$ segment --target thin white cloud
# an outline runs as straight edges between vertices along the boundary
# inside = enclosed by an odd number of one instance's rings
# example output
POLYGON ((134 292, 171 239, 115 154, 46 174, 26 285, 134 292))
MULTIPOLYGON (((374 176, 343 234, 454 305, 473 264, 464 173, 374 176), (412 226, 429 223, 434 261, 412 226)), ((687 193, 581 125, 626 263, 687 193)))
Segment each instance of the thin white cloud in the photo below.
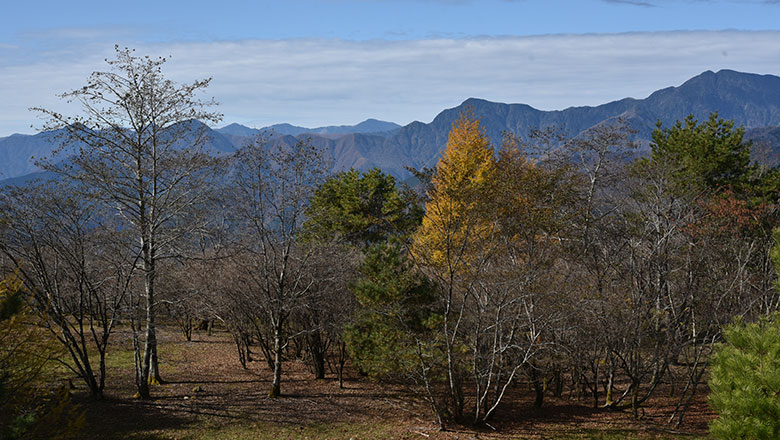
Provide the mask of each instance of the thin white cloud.
POLYGON ((44 41, 61 40, 90 40, 121 37, 127 37, 137 33, 144 29, 139 27, 108 25, 94 26, 88 28, 72 27, 62 27, 39 29, 33 29, 20 33, 20 37, 27 40, 39 40, 44 41))
MULTIPOLYGON (((397 41, 352 41, 319 39, 230 41, 210 43, 178 43, 138 47, 139 54, 172 55, 167 72, 179 82, 210 76, 214 78, 209 93, 223 104, 218 109, 225 114, 225 121, 260 126, 284 121, 305 126, 355 123, 370 117, 405 123, 415 120, 429 121, 442 109, 454 106, 471 96, 497 101, 525 103, 544 110, 562 109, 569 106, 596 105, 629 96, 642 99, 656 89, 679 84, 705 70, 731 69, 757 73, 780 74, 780 31, 752 32, 736 31, 677 32, 499 37, 397 41)), ((17 131, 28 132, 34 117, 26 109, 32 106, 63 107, 54 94, 83 85, 90 71, 105 69, 103 58, 111 56, 113 44, 71 47, 67 58, 58 52, 41 55, 35 62, 0 67, 0 93, 5 102, 0 108, 0 137, 17 131)))
POLYGON ((658 6, 654 3, 646 1, 630 0, 602 0, 607 3, 624 4, 635 6, 650 7, 655 7, 658 6))

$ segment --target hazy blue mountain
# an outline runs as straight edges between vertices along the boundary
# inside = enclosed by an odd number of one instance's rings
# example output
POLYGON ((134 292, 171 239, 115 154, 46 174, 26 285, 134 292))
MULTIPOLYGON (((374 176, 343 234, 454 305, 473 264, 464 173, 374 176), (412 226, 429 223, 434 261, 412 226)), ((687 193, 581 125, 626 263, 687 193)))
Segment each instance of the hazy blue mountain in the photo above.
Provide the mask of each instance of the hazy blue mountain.
MULTIPOLYGON (((780 152, 780 76, 760 75, 723 70, 716 73, 707 71, 678 86, 660 90, 643 99, 628 98, 593 107, 572 107, 558 111, 541 111, 524 104, 505 104, 470 98, 457 107, 444 110, 429 123, 415 122, 399 128, 396 124, 370 119, 354 126, 334 126, 309 129, 283 123, 260 130, 232 124, 214 131, 196 121, 189 122, 207 130, 207 151, 229 153, 250 142, 255 135, 265 130, 273 130, 272 142, 294 143, 303 138, 309 138, 330 153, 335 171, 353 168, 367 170, 376 166, 401 178, 410 176, 405 166, 418 168, 435 165, 447 140, 450 128, 461 112, 470 108, 479 117, 487 134, 496 145, 504 131, 511 131, 526 140, 531 130, 551 126, 561 127, 572 137, 593 126, 623 117, 637 130, 636 139, 647 146, 657 119, 668 125, 691 114, 700 120, 706 119, 711 111, 718 111, 721 117, 731 119, 748 129, 748 137, 761 142, 770 153, 777 156, 780 152)), ((38 171, 31 156, 38 158, 46 156, 53 150, 52 133, 42 133, 33 136, 15 135, 0 139, 0 179, 16 177, 38 171)))
POLYGON ((245 137, 252 137, 262 132, 261 130, 248 127, 236 123, 232 123, 224 127, 214 130, 221 134, 226 135, 245 137))
POLYGON ((403 167, 407 164, 392 150, 385 150, 386 138, 380 135, 354 133, 333 138, 327 136, 303 134, 296 136, 285 135, 275 138, 270 142, 280 142, 291 146, 301 139, 307 138, 316 146, 328 151, 332 165, 332 171, 340 171, 352 168, 365 171, 375 167, 380 167, 386 172, 400 177, 409 173, 403 167))
POLYGON ((297 136, 302 134, 323 135, 342 135, 358 133, 361 134, 368 134, 387 135, 395 130, 401 128, 401 126, 392 122, 381 121, 374 119, 368 119, 356 125, 327 126, 314 128, 309 128, 297 126, 285 123, 277 124, 259 129, 251 128, 238 124, 234 123, 224 127, 216 129, 219 133, 233 136, 248 137, 252 137, 262 133, 273 135, 286 136, 284 135, 297 136))
POLYGON ((374 119, 368 119, 354 126, 331 126, 316 128, 308 133, 325 135, 332 134, 378 134, 390 132, 401 128, 401 126, 392 122, 381 121, 374 119))
POLYGON ((236 142, 232 137, 223 135, 217 131, 212 129, 202 122, 195 120, 181 124, 192 126, 189 131, 193 134, 190 136, 186 136, 179 142, 181 147, 183 147, 194 144, 198 133, 203 133, 204 136, 203 143, 204 150, 214 154, 229 154, 235 151, 236 142))
POLYGON ((260 129, 259 132, 263 132, 272 133, 276 135, 285 136, 296 136, 305 133, 310 133, 313 129, 297 126, 286 123, 281 124, 277 124, 260 129))
POLYGON ((59 145, 55 138, 55 134, 50 132, 47 132, 34 135, 28 135, 16 134, 0 139, 0 180, 22 176, 40 171, 40 169, 34 164, 38 160, 50 156, 53 150, 59 145))

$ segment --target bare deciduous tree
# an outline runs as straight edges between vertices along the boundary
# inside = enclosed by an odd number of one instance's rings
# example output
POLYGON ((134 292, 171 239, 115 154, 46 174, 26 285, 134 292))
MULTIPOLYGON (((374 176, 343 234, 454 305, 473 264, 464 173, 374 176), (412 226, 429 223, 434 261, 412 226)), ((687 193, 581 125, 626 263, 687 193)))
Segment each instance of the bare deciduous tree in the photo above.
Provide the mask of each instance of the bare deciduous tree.
POLYGON ((306 300, 315 293, 315 284, 311 274, 313 249, 299 244, 297 239, 311 195, 324 180, 327 168, 324 153, 305 140, 292 146, 276 143, 269 145, 261 140, 255 144, 241 149, 236 155, 234 183, 237 193, 235 212, 243 239, 240 253, 237 260, 242 272, 239 276, 240 286, 250 298, 251 308, 258 310, 271 329, 273 341, 272 350, 274 370, 272 387, 268 395, 275 397, 280 396, 283 353, 290 340, 288 321, 292 314, 306 305, 306 300))
POLYGON ((36 109, 49 118, 44 129, 60 129, 64 136, 59 154, 43 163, 44 168, 69 179, 77 181, 118 213, 135 232, 136 245, 140 250, 142 270, 144 278, 145 326, 145 345, 142 362, 138 366, 138 393, 143 398, 149 398, 149 383, 159 380, 156 327, 157 300, 155 288, 158 260, 178 253, 177 244, 188 232, 203 225, 192 218, 182 221, 190 209, 204 199, 216 176, 215 158, 203 151, 206 129, 202 122, 217 122, 222 115, 205 110, 215 102, 199 100, 196 95, 209 84, 210 78, 179 85, 166 78, 161 70, 166 58, 136 57, 131 50, 116 47, 116 60, 107 60, 111 71, 93 73, 85 86, 62 95, 64 99, 79 102, 82 110, 81 115, 69 116, 41 108, 36 109))
POLYGON ((29 292, 31 305, 41 318, 41 322, 65 348, 71 360, 66 365, 84 381, 93 396, 102 397, 106 379, 106 354, 111 334, 121 315, 123 305, 130 287, 138 254, 127 248, 115 238, 122 235, 105 215, 99 203, 80 198, 77 191, 59 184, 46 183, 20 187, 5 187, 0 195, 1 228, 0 251, 14 267, 4 267, 5 272, 17 268, 29 292), (97 366, 94 356, 97 352, 97 366))

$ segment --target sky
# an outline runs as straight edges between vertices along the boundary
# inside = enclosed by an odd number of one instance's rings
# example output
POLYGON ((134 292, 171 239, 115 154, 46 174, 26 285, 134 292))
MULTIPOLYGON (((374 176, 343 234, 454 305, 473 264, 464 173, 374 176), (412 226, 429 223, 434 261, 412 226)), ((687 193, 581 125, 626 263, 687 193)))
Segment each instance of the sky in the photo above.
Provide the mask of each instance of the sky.
POLYGON ((442 109, 454 107, 471 96, 506 103, 524 103, 543 110, 558 110, 572 106, 597 105, 626 97, 643 98, 658 89, 678 85, 704 71, 726 69, 780 76, 780 0, 361 0, 189 1, 185 2, 136 0, 130 2, 45 0, 4 2, 0 18, 0 136, 35 132, 43 123, 29 108, 38 107, 77 114, 78 106, 66 103, 56 95, 83 86, 91 72, 109 69, 104 59, 113 57, 115 44, 135 48, 137 53, 169 57, 164 74, 181 83, 212 76, 207 98, 214 96, 224 117, 220 126, 235 122, 255 127, 285 122, 308 127, 350 124, 373 118, 405 124, 415 120, 430 122, 442 109))

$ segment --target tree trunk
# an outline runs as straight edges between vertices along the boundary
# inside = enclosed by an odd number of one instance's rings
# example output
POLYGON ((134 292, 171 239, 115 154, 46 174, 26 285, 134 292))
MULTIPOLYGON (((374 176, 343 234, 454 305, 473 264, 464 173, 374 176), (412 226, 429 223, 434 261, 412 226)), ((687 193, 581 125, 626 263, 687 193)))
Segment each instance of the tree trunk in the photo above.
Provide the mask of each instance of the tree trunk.
MULTIPOLYGON (((154 252, 151 240, 145 236, 142 241, 146 307, 146 337, 140 381, 149 384, 160 383, 159 371, 157 355, 156 322, 154 285, 155 279, 155 263, 154 252)), ((149 398, 148 387, 146 387, 146 394, 139 389, 139 393, 143 399, 149 398)))
POLYGON ((260 348, 267 365, 270 371, 274 371, 274 361, 273 348, 267 339, 264 335, 264 330, 260 327, 254 322, 254 327, 255 329, 254 336, 260 348))
POLYGON ((253 362, 252 354, 251 349, 251 335, 247 332, 246 332, 242 334, 242 336, 246 352, 247 363, 248 362, 253 362))
MULTIPOLYGON (((102 390, 101 390, 94 374, 93 373, 91 368, 84 368, 84 375, 92 397, 98 399, 102 398, 102 390)), ((90 367, 87 364, 86 367, 90 367)))
POLYGON ((243 346, 243 342, 240 336, 237 332, 233 331, 232 334, 237 351, 239 361, 243 369, 247 369, 247 361, 243 346))
POLYGON ((639 381, 635 380, 632 380, 631 404, 632 412, 634 418, 639 420, 639 404, 640 406, 639 397, 639 381))
POLYGON ((532 383, 535 393, 535 397, 534 408, 541 408, 543 404, 544 397, 546 386, 543 379, 541 378, 536 366, 533 364, 530 365, 531 379, 532 383))
POLYGON ((97 398, 102 399, 103 397, 103 391, 105 387, 106 367, 106 361, 105 363, 106 356, 105 345, 103 345, 100 350, 99 355, 99 364, 100 378, 97 398))
POLYGON ((563 385, 564 387, 562 376, 561 365, 555 364, 553 368, 553 393, 554 397, 558 398, 562 397, 563 391, 563 385))
POLYGON ((307 341, 315 376, 315 379, 325 379, 325 365, 327 345, 322 340, 321 332, 317 331, 307 336, 307 341))
POLYGON ((187 312, 183 322, 183 332, 187 342, 191 342, 192 340, 193 326, 193 322, 192 317, 187 312))
POLYGON ((137 326, 134 318, 131 318, 131 325, 133 333, 134 362, 135 366, 135 380, 138 391, 136 397, 143 399, 149 399, 150 397, 148 378, 148 370, 145 377, 144 374, 144 364, 141 353, 141 349, 137 326))
POLYGON ((615 380, 615 370, 614 366, 610 365, 609 373, 608 374, 608 378, 605 389, 605 393, 606 397, 604 406, 607 407, 613 404, 614 378, 615 380))
POLYGON ((599 398, 599 375, 600 369, 599 365, 600 359, 597 359, 594 364, 592 364, 594 375, 594 379, 592 389, 592 404, 593 408, 598 408, 599 398))
POLYGON ((343 374, 344 368, 346 361, 346 343, 342 341, 340 344, 339 355, 338 377, 339 383, 339 388, 342 389, 344 388, 343 378, 343 374))
POLYGON ((274 329, 274 367, 272 387, 269 393, 269 397, 275 398, 280 396, 281 393, 280 388, 282 369, 282 353, 283 349, 282 336, 282 330, 281 319, 274 329))
POLYGON ((460 375, 456 368, 454 360, 453 345, 450 339, 450 325, 449 321, 450 315, 449 309, 452 301, 454 279, 454 275, 450 272, 449 287, 448 285, 449 292, 448 299, 447 310, 444 314, 443 325, 447 362, 447 377, 449 390, 450 410, 455 420, 459 422, 463 421, 463 410, 464 404, 463 393, 460 375))
POLYGON ((164 383, 160 375, 159 370, 158 356, 156 334, 155 330, 154 342, 152 345, 151 351, 150 380, 150 384, 158 385, 164 383))
POLYGON ((323 353, 319 352, 312 352, 312 360, 314 368, 315 379, 325 379, 325 358, 323 353))

